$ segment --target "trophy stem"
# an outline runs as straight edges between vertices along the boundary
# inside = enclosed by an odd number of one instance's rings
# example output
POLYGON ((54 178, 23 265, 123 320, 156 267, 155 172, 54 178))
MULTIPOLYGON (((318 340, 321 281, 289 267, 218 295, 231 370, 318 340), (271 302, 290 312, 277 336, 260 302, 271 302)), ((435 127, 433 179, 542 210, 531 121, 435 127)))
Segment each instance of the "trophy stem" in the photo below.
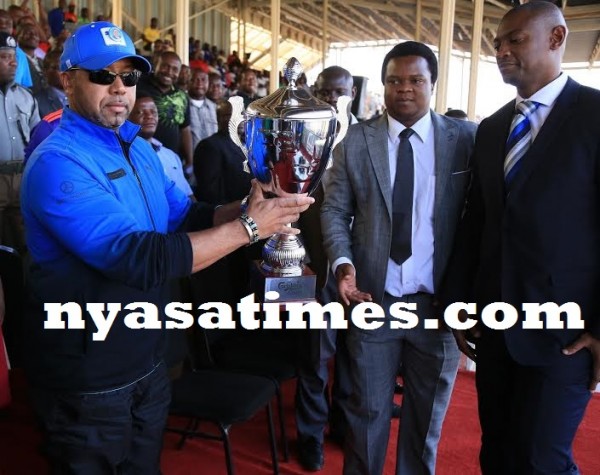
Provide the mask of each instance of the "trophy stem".
POLYGON ((277 276, 301 276, 303 271, 306 252, 299 235, 279 233, 277 233, 270 237, 264 246, 262 251, 263 261, 261 266, 264 271, 277 276))

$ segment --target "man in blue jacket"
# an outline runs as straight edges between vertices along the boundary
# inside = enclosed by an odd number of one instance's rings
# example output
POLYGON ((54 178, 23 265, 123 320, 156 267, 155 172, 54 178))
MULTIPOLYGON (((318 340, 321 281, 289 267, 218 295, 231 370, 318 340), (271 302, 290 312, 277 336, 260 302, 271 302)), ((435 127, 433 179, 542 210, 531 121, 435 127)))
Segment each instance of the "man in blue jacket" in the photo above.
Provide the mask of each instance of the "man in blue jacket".
POLYGON ((258 187, 253 188, 246 212, 239 217, 239 202, 214 210, 210 206, 192 203, 165 175, 149 143, 137 136, 139 127, 126 120, 135 102, 136 85, 141 73, 150 71, 150 64, 135 52, 132 41, 122 30, 105 21, 82 26, 66 43, 60 65, 62 82, 69 101, 57 130, 34 151, 27 164, 22 187, 22 205, 32 263, 26 326, 29 346, 27 367, 33 403, 45 430, 45 448, 53 473, 97 474, 101 473, 156 474, 160 471, 159 456, 170 396, 163 356, 163 311, 168 301, 168 283, 207 266, 241 246, 286 229, 285 223, 294 222, 313 200, 303 196, 286 199, 264 199, 258 187), (54 303, 82 309, 81 318, 69 312, 69 329, 50 319, 48 309, 54 303), (100 335, 100 317, 111 322, 109 330, 100 335), (144 313, 144 309, 158 308, 158 313, 144 313))

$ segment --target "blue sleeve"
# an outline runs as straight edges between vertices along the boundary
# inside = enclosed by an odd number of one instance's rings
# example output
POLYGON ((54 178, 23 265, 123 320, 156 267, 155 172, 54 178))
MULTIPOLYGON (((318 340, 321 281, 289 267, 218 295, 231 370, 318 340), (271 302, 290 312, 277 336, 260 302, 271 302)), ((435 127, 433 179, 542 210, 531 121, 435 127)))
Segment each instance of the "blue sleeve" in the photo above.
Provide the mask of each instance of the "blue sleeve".
MULTIPOLYGON (((37 156, 25 176, 22 193, 22 204, 42 225, 45 231, 67 251, 110 278, 137 288, 147 289, 163 284, 168 280, 189 275, 192 267, 192 252, 190 240, 184 233, 164 234, 143 229, 130 209, 137 204, 119 202, 103 182, 61 150, 47 148, 44 154, 37 156)), ((171 190, 167 196, 170 205, 175 206, 171 211, 174 224, 178 219, 182 223, 189 205, 177 197, 177 191, 171 190)))

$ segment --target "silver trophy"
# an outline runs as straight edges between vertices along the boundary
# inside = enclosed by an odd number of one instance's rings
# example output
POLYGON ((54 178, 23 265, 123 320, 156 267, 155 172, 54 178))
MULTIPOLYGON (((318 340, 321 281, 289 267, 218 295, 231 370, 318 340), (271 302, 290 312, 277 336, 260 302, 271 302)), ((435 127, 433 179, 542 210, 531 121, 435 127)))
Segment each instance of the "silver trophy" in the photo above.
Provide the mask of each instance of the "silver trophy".
MULTIPOLYGON (((312 193, 317 187, 326 169, 330 166, 332 149, 346 136, 349 120, 347 109, 352 99, 347 96, 339 97, 337 105, 340 114, 336 115, 335 109, 327 103, 316 98, 306 89, 296 86, 296 81, 303 71, 297 58, 291 58, 286 64, 283 71, 288 85, 265 97, 252 102, 245 112, 242 97, 233 97, 228 100, 232 105, 232 115, 229 125, 230 136, 246 156, 245 169, 261 182, 263 190, 272 195, 282 197, 300 193, 312 193), (240 140, 239 125, 244 123, 245 143, 240 140)), ((315 277, 304 265, 306 253, 299 235, 278 233, 269 238, 263 249, 260 267, 266 280, 265 291, 276 290, 281 297, 272 301, 307 300, 314 299, 315 277)))

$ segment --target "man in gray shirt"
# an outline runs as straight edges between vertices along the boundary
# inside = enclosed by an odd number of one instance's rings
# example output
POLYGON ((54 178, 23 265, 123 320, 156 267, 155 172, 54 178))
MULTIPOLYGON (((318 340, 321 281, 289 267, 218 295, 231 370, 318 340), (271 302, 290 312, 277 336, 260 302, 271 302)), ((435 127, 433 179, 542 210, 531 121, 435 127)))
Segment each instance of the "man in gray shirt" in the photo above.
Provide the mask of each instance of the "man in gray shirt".
POLYGON ((16 53, 17 42, 12 36, 4 32, 0 32, 0 207, 0 244, 13 247, 20 251, 24 250, 24 235, 22 222, 20 215, 19 195, 23 164, 24 149, 30 139, 30 131, 40 120, 37 104, 29 90, 15 83, 15 75, 17 66, 16 53))

